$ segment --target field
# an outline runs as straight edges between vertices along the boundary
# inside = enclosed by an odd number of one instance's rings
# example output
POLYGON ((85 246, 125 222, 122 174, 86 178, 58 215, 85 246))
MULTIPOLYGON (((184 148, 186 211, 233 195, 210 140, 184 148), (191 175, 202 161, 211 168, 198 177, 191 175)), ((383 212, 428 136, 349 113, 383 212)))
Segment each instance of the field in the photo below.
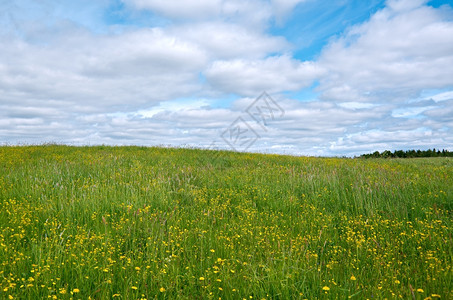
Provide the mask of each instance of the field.
POLYGON ((452 260, 453 158, 380 159, 315 158, 179 149, 134 147, 74 147, 50 146, 0 147, 0 299, 176 299, 293 299, 362 298, 453 299, 452 260))

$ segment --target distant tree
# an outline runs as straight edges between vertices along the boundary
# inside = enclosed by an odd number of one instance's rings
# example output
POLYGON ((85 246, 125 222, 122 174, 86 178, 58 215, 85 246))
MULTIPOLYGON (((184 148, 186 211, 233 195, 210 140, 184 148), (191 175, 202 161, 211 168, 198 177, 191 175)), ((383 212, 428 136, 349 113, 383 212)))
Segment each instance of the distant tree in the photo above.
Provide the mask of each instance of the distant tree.
POLYGON ((444 149, 440 150, 441 149, 432 148, 434 149, 423 150, 417 149, 419 150, 394 150, 392 153, 389 149, 382 152, 376 151, 370 154, 363 154, 359 157, 366 158, 403 158, 426 157, 453 157, 453 153, 448 150, 444 149))

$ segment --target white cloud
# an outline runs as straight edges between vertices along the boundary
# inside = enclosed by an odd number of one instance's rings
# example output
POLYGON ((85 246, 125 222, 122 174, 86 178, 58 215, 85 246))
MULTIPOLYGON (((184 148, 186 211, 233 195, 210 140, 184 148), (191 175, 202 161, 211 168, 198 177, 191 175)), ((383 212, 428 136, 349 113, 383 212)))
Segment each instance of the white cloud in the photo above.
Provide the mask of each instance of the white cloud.
POLYGON ((322 69, 312 62, 301 62, 286 55, 275 56, 260 60, 245 60, 241 59, 225 61, 215 61, 210 68, 207 69, 205 73, 208 80, 216 89, 231 93, 238 93, 242 95, 253 96, 258 95, 265 90, 271 93, 281 91, 295 91, 312 84, 313 80, 317 78, 323 73, 322 69))
POLYGON ((271 0, 272 10, 277 20, 277 21, 281 26, 284 21, 284 18, 300 3, 307 1, 308 0, 271 0))
POLYGON ((123 2, 129 2, 137 8, 140 9, 148 9, 172 18, 193 18, 198 19, 211 18, 217 16, 221 11, 222 0, 187 0, 183 1, 167 0, 127 0, 123 2))
POLYGON ((338 104, 341 107, 354 110, 359 109, 367 109, 375 107, 376 105, 368 103, 356 102, 342 102, 338 104))
POLYGON ((324 92, 325 98, 344 101, 349 98, 349 101, 404 101, 409 97, 417 96, 422 89, 434 89, 453 85, 453 68, 447 66, 453 66, 453 14, 426 6, 408 5, 409 1, 392 1, 394 8, 387 8, 378 12, 366 23, 353 27, 342 37, 332 42, 323 52, 319 61, 320 65, 329 71, 329 75, 321 79, 320 90, 324 92), (409 9, 403 9, 406 5, 409 9))
POLYGON ((46 46, 36 45, 15 39, 10 40, 0 45, 0 56, 4 59, 0 60, 0 95, 4 102, 16 103, 18 101, 34 101, 34 106, 40 106, 50 99, 70 106, 74 110, 76 106, 89 107, 93 110, 131 109, 144 104, 151 105, 160 101, 191 94, 199 90, 198 73, 207 63, 206 53, 195 44, 167 35, 158 29, 146 29, 115 36, 97 36, 87 33, 65 32, 72 35, 71 40, 60 36, 60 41, 46 46))
POLYGON ((211 20, 225 20, 238 22, 244 24, 251 25, 266 26, 266 22, 273 18, 281 25, 290 13, 299 3, 305 2, 308 0, 273 0, 269 1, 261 0, 187 0, 183 1, 175 0, 124 0, 122 1, 137 9, 145 10, 149 10, 163 15, 174 20, 206 21, 211 20))
POLYGON ((243 24, 255 28, 262 28, 272 16, 271 6, 266 2, 259 0, 187 0, 183 1, 173 0, 122 0, 125 2, 138 9, 143 9, 152 11, 163 15, 175 21, 189 21, 193 22, 202 21, 219 21, 219 20, 243 24))
POLYGON ((275 53, 288 50, 291 48, 290 44, 282 37, 265 35, 261 32, 237 24, 222 22, 205 22, 195 24, 191 26, 178 26, 172 27, 170 31, 174 35, 198 45, 207 51, 213 59, 230 59, 237 58, 250 59, 263 58, 270 53, 275 53))
POLYGON ((439 102, 447 100, 449 100, 453 99, 453 91, 446 91, 448 92, 439 93, 434 95, 429 98, 433 100, 436 102, 439 102))
POLYGON ((428 0, 388 0, 386 4, 388 8, 396 12, 400 12, 412 10, 418 8, 424 4, 428 2, 428 0))

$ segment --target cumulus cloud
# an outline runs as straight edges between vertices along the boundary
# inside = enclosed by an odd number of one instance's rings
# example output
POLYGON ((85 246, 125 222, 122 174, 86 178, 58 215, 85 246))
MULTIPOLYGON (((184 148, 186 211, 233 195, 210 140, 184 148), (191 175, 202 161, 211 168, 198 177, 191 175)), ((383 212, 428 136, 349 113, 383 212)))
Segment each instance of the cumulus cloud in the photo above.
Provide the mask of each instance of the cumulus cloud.
POLYGON ((125 0, 125 2, 137 9, 143 9, 152 11, 163 15, 175 21, 210 21, 227 20, 231 22, 237 22, 248 25, 249 27, 258 28, 263 26, 272 16, 271 8, 267 3, 260 0, 201 0, 203 1, 195 0, 182 1, 172 0, 125 0))
POLYGON ((50 100, 64 102, 73 109, 77 106, 88 106, 100 110, 110 110, 114 106, 134 106, 154 103, 183 95, 191 94, 197 90, 198 80, 197 72, 206 64, 206 53, 196 45, 167 35, 158 29, 145 29, 117 36, 96 36, 86 33, 69 32, 73 35, 71 39, 62 38, 60 42, 45 47, 18 40, 10 40, 0 46, 0 55, 5 59, 0 62, 0 94, 4 102, 33 101, 39 106, 50 100))
POLYGON ((290 50, 291 46, 282 36, 271 36, 255 30, 237 24, 224 22, 201 22, 193 25, 189 27, 185 25, 172 27, 169 31, 174 35, 197 44, 208 52, 211 58, 216 59, 233 59, 237 58, 250 59, 263 58, 272 53, 276 53, 290 50))
POLYGON ((180 1, 152 0, 129 0, 124 2, 126 2, 131 4, 139 9, 146 9, 155 11, 155 12, 163 14, 169 17, 176 18, 193 18, 197 19, 204 18, 211 18, 217 15, 221 12, 221 8, 222 0, 202 0, 186 1, 182 2, 180 1))
POLYGON ((187 1, 169 0, 124 0, 124 2, 137 9, 148 10, 161 14, 177 21, 199 21, 226 20, 241 23, 256 28, 267 26, 269 21, 275 20, 278 24, 282 25, 286 16, 300 3, 308 0, 273 0, 269 1, 257 0, 191 0, 187 1))
POLYGON ((324 72, 322 69, 312 62, 301 62, 286 55, 275 56, 260 60, 243 60, 215 61, 205 72, 207 78, 212 85, 217 89, 232 93, 233 92, 249 96, 257 95, 262 91, 266 90, 270 92, 293 90, 298 90, 309 85, 324 72))
POLYGON ((380 101, 384 98, 388 101, 403 101, 410 97, 417 96, 421 90, 439 88, 453 85, 453 69, 445 66, 453 66, 453 13, 421 5, 424 1, 389 1, 389 6, 373 15, 369 21, 351 28, 345 35, 334 41, 324 49, 319 60, 320 65, 329 70, 329 75, 321 79, 320 89, 324 94, 324 99, 339 100, 380 101))

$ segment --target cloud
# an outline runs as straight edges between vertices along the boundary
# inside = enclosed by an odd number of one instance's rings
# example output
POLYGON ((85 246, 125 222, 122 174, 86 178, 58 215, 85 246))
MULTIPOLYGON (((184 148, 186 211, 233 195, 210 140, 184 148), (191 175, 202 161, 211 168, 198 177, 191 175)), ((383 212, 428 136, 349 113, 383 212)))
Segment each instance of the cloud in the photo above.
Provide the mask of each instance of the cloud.
POLYGON ((396 12, 400 12, 409 11, 420 7, 428 2, 428 0, 389 0, 386 2, 386 6, 392 10, 396 12))
POLYGON ((391 1, 388 7, 376 13, 369 21, 351 28, 341 37, 331 42, 323 51, 319 60, 319 64, 330 72, 327 77, 322 78, 319 90, 324 93, 323 98, 342 101, 401 101, 419 94, 424 89, 434 89, 453 85, 453 69, 445 66, 453 66, 453 13, 449 11, 444 11, 426 6, 420 6, 421 2, 416 5, 409 1, 391 1))
POLYGON ((190 1, 190 0, 182 2, 181 1, 155 0, 129 0, 125 3, 129 3, 139 9, 144 9, 151 10, 172 18, 185 18, 198 19, 211 18, 220 14, 222 1, 220 0, 196 0, 190 1))
POLYGON ((310 62, 301 62, 292 58, 287 55, 281 55, 259 60, 245 60, 241 59, 225 61, 216 61, 206 70, 205 74, 208 81, 212 84, 214 88, 219 89, 227 93, 237 93, 241 95, 250 96, 258 95, 265 90, 269 92, 294 91, 311 85, 313 81, 323 73, 323 70, 314 63, 310 62))
POLYGON ((453 91, 446 91, 448 92, 439 93, 434 95, 429 98, 433 100, 436 102, 445 101, 445 100, 449 100, 453 99, 453 91))
POLYGON ((49 46, 36 45, 12 38, 0 46, 0 56, 4 58, 0 62, 0 95, 4 102, 15 103, 22 101, 34 102, 34 106, 41 106, 49 100, 65 103, 75 110, 79 107, 89 107, 93 110, 132 109, 145 104, 152 105, 162 101, 194 93, 199 89, 198 73, 207 63, 206 52, 195 44, 165 34, 161 29, 144 29, 142 30, 111 36, 98 36, 85 32, 65 32, 73 38, 57 37, 58 42, 51 41, 49 46))
POLYGON ((197 45, 206 50, 212 59, 232 59, 237 58, 250 59, 263 58, 272 53, 276 53, 290 50, 291 47, 284 37, 267 35, 259 31, 254 30, 247 27, 232 23, 222 22, 203 22, 188 26, 175 26, 169 29, 172 34, 197 45))
POLYGON ((272 0, 271 2, 272 10, 276 18, 277 22, 279 25, 283 25, 285 17, 287 17, 296 6, 300 3, 307 1, 308 0, 272 0))
POLYGON ((145 10, 149 10, 167 17, 176 22, 181 21, 190 21, 192 22, 220 20, 224 21, 228 20, 229 22, 245 24, 250 27, 259 28, 263 26, 271 18, 272 14, 270 5, 265 2, 258 0, 189 0, 185 1, 167 0, 124 0, 124 2, 137 9, 145 10))
POLYGON ((256 0, 188 0, 184 1, 170 0, 122 0, 136 9, 143 10, 149 10, 167 17, 175 21, 217 21, 221 20, 231 22, 238 23, 255 28, 267 27, 270 20, 276 20, 279 25, 283 25, 285 19, 290 13, 299 3, 305 2, 308 0, 272 0, 270 1, 256 0))

